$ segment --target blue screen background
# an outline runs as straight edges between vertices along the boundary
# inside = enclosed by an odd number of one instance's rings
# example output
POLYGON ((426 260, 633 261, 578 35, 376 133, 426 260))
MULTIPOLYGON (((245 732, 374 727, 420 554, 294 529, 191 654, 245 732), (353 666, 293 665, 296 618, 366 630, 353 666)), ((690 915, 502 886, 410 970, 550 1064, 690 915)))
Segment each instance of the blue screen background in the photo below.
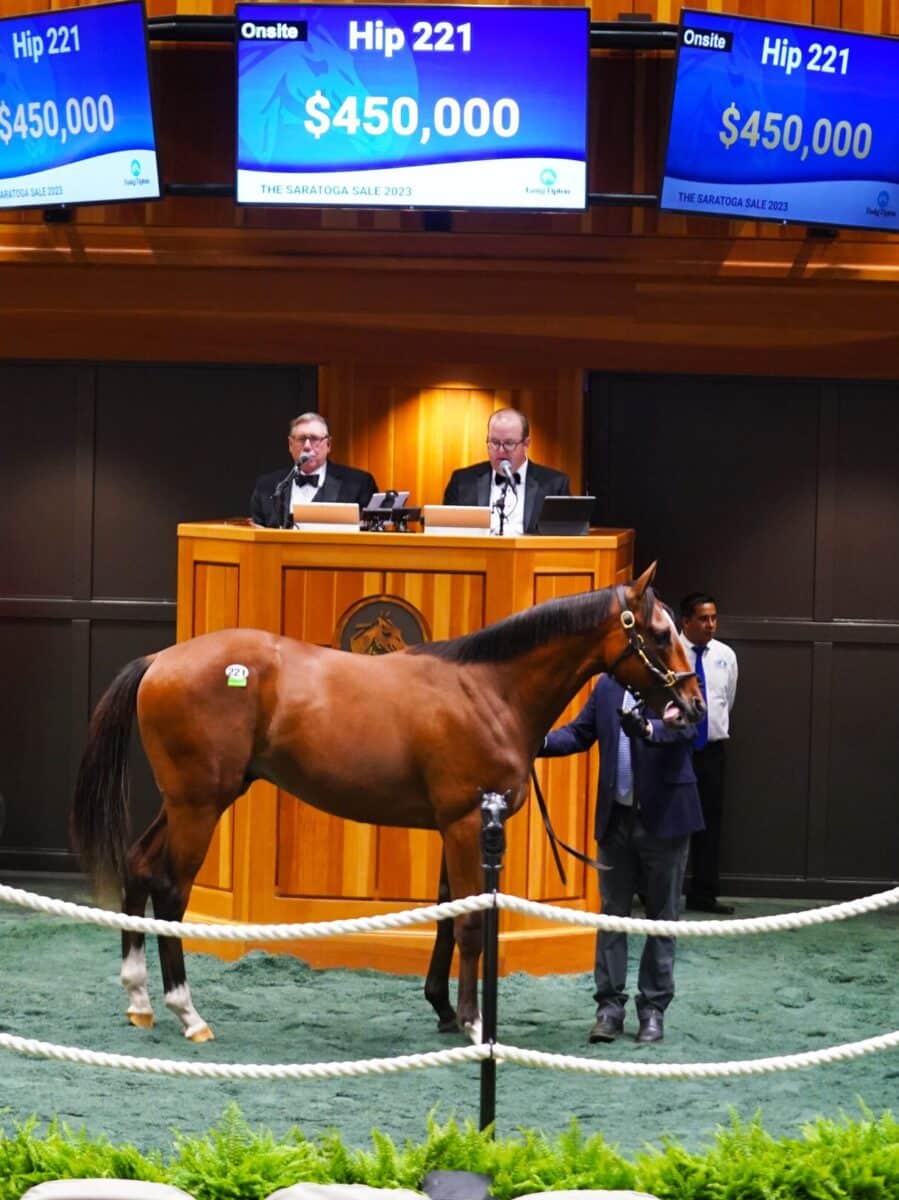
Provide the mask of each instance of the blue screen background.
POLYGON ((124 149, 139 149, 156 152, 148 75, 144 10, 140 1, 90 8, 59 10, 41 15, 0 20, 0 100, 5 100, 14 115, 18 104, 53 99, 58 106, 61 125, 64 121, 64 104, 69 97, 110 95, 114 105, 116 123, 110 132, 81 133, 62 144, 60 137, 23 138, 14 133, 7 146, 0 142, 0 181, 124 149), (80 51, 66 54, 44 55, 36 62, 13 55, 13 33, 25 31, 42 36, 47 47, 47 28, 78 25, 80 51))
POLYGON ((899 90, 899 41, 709 13, 682 13, 683 26, 733 33, 733 49, 728 53, 680 45, 665 171, 665 175, 713 183, 787 182, 877 179, 899 183, 899 120, 895 119, 899 90), (799 152, 750 146, 745 140, 728 150, 720 141, 721 113, 734 102, 741 111, 738 129, 753 110, 802 115, 807 142, 819 117, 872 125, 872 151, 866 159, 809 153, 804 162, 799 152), (802 67, 789 75, 782 69, 760 62, 764 37, 786 37, 803 51, 803 62, 808 62, 811 43, 849 48, 850 58, 847 75, 811 72, 802 67))
POLYGON ((491 158, 552 155, 584 161, 586 153, 588 10, 578 9, 368 7, 364 6, 238 5, 237 20, 305 20, 308 24, 307 43, 237 42, 239 168, 279 171, 382 167, 491 158), (317 140, 305 129, 305 101, 319 89, 331 99, 331 117, 349 93, 364 96, 412 96, 419 104, 421 126, 429 123, 434 102, 441 97, 482 97, 491 103, 504 96, 518 101, 522 124, 515 138, 473 137, 462 131, 453 137, 434 136, 423 146, 417 133, 403 137, 390 131, 378 136, 334 130, 317 140), (472 50, 468 53, 412 53, 413 25, 420 20, 472 23, 472 50), (407 45, 390 59, 380 53, 348 49, 348 21, 380 20, 403 29, 407 45))

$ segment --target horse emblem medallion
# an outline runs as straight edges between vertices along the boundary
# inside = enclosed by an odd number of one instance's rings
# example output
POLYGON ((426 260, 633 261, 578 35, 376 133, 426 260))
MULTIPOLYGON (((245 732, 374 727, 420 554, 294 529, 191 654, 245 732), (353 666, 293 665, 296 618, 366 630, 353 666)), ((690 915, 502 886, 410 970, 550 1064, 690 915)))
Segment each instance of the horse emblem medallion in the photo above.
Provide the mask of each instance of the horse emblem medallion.
POLYGON ((332 644, 336 648, 358 654, 381 655, 423 644, 430 640, 430 632, 425 618, 413 605, 397 596, 383 594, 375 597, 368 597, 351 605, 341 616, 336 626, 332 644))

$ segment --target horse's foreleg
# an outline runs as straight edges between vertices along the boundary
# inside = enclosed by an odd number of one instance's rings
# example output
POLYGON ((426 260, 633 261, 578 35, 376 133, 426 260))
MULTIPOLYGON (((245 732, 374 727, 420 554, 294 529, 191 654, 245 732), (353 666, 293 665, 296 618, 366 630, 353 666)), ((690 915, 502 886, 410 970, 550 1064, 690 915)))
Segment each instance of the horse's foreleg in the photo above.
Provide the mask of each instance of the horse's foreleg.
MULTIPOLYGON (((168 815, 168 834, 165 852, 162 856, 150 887, 155 916, 163 920, 180 921, 185 912, 194 878, 201 865, 219 815, 211 806, 204 812, 192 811, 190 821, 181 826, 170 808, 168 815)), ((197 1043, 214 1039, 213 1032, 194 1007, 186 976, 182 940, 173 936, 160 936, 158 942, 166 1005, 179 1020, 185 1037, 197 1043)))
MULTIPOLYGON (((458 917, 454 920, 454 934, 460 957, 457 1014, 458 1025, 475 1041, 480 1041, 481 1026, 478 996, 478 970, 482 944, 482 917, 480 911, 458 917)), ((443 833, 445 854, 450 890, 454 899, 479 893, 482 889, 480 842, 481 815, 479 807, 452 824, 443 833)))
MULTIPOLYGON (((449 1032, 458 1030, 457 1013, 450 1003, 449 979, 454 947, 454 922, 450 917, 438 922, 433 949, 424 988, 425 996, 438 1015, 438 1028, 440 1032, 449 1032)), ((450 895, 445 854, 441 860, 440 880, 437 899, 438 903, 444 903, 450 899, 450 895)))

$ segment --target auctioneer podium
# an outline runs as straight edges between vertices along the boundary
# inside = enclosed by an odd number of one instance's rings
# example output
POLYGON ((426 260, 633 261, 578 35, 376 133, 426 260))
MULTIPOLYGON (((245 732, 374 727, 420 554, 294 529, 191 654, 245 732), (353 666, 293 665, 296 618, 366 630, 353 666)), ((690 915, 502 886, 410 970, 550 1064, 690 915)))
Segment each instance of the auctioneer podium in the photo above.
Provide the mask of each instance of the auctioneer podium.
MULTIPOLYGON (((320 644, 372 651, 415 641, 416 631, 437 640, 468 633, 544 600, 621 582, 632 578, 633 530, 605 529, 586 536, 504 538, 405 533, 333 533, 272 530, 225 522, 179 525, 177 640, 228 627, 254 627, 320 644), (370 645, 378 612, 389 615, 391 633, 381 647, 370 645)), ((328 816, 261 780, 223 816, 192 892, 187 919, 263 923, 320 921, 401 910, 436 901, 441 841, 436 833, 363 825, 328 816)), ((507 825, 507 851, 500 884, 505 892, 594 912, 599 899, 595 872, 564 853, 568 883, 560 881, 534 797, 507 825)), ((419 926, 410 930, 278 943, 218 942, 192 943, 220 955, 234 958, 253 946, 289 951, 315 965, 371 966, 398 972, 425 972, 435 927, 419 926)), ((502 913, 499 969, 540 973, 591 968, 593 932, 502 913)), ((555 831, 564 841, 592 854, 597 761, 595 752, 536 763, 555 831)), ((589 696, 589 685, 573 700, 563 719, 570 719, 589 696)))

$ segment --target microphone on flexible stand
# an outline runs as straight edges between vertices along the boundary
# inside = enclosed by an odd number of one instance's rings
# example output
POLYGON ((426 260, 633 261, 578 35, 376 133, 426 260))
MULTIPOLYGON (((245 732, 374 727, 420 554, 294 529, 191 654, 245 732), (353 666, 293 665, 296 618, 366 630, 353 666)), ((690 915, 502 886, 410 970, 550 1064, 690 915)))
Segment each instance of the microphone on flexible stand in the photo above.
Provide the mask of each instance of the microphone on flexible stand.
MULTIPOLYGON (((311 451, 305 450, 300 453, 298 458, 290 470, 278 484, 275 489, 272 495, 272 501, 277 500, 281 494, 292 482, 300 473, 300 467, 314 457, 311 451)), ((288 528, 289 506, 285 504, 285 512, 282 519, 283 527, 288 528)))
POLYGON ((510 485, 513 493, 517 497, 516 485, 511 463, 508 459, 502 459, 498 464, 498 472, 502 477, 501 486, 502 490, 495 506, 499 521, 498 536, 503 537, 507 518, 506 507, 506 495, 510 485))
POLYGON ((506 459, 502 459, 498 465, 498 470, 504 477, 505 483, 512 488, 513 492, 517 492, 517 486, 514 474, 510 460, 506 459))

